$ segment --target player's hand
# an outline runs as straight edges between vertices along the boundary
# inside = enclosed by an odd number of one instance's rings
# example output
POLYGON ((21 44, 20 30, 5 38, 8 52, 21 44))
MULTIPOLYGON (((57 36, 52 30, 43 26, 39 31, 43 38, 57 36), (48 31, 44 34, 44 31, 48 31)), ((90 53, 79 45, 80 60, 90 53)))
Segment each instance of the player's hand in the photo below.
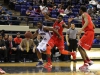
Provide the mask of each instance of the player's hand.
POLYGON ((62 37, 60 36, 57 37, 61 40, 62 40, 62 37))
POLYGON ((33 48, 33 53, 35 53, 35 48, 33 48))
POLYGON ((22 49, 21 47, 21 51, 24 51, 23 47, 22 49))
POLYGON ((82 32, 82 31, 81 29, 78 33, 80 36, 82 32))
POLYGON ((67 42, 67 45, 70 46, 70 44, 71 43, 67 42))
POLYGON ((68 22, 71 22, 74 18, 73 19, 72 17, 68 19, 68 22))

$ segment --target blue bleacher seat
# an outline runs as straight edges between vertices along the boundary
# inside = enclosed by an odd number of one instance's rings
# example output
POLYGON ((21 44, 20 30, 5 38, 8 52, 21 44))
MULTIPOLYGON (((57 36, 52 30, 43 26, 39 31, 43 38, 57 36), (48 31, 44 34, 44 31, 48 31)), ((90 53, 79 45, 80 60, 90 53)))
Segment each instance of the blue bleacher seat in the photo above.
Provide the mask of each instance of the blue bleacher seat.
POLYGON ((100 28, 100 21, 96 20, 94 23, 97 28, 100 28))
POLYGON ((35 5, 34 7, 33 5, 33 10, 35 8, 36 9, 40 6, 35 5))
POLYGON ((79 9, 74 8, 73 7, 72 12, 79 12, 79 9))
POLYGON ((26 16, 26 9, 22 8, 21 9, 20 15, 22 16, 26 16))
POLYGON ((20 11, 21 9, 21 5, 15 5, 15 11, 20 11))
POLYGON ((57 18, 57 15, 56 14, 52 14, 51 17, 56 18, 57 18))
POLYGON ((27 10, 30 6, 31 5, 27 5, 27 10))
POLYGON ((21 5, 21 8, 26 9, 27 9, 27 6, 25 5, 21 5))

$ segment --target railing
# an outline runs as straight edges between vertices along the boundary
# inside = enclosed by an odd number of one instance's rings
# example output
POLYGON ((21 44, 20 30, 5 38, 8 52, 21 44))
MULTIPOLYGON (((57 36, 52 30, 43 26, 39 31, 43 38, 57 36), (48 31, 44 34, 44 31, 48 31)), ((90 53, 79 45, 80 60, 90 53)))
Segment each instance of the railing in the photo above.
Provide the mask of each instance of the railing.
MULTIPOLYGON (((6 22, 10 23, 10 22, 19 22, 19 23, 25 23, 25 25, 29 26, 30 25, 30 23, 32 23, 36 25, 36 23, 37 21, 42 21, 44 25, 48 26, 49 23, 51 27, 53 25, 53 22, 49 22, 44 20, 44 17, 43 16, 39 16, 39 17, 28 17, 28 16, 13 16, 13 15, 0 15, 0 18, 1 18, 0 22, 2 21, 3 22, 5 21, 6 22), (7 18, 9 17, 9 18, 12 18, 12 17, 17 17, 17 20, 13 20, 13 19, 2 19, 2 17, 7 18), (39 18, 37 19, 37 21, 32 19, 33 19, 39 18), (31 18, 29 19, 29 18, 31 18), (31 20, 30 19, 31 19, 31 20)), ((97 19, 93 19, 94 24, 96 25, 96 27, 100 28, 100 20, 97 19)), ((81 22, 79 21, 80 19, 73 20, 75 21, 75 25, 76 25, 76 27, 79 27, 80 28, 81 27, 81 22), (78 21, 76 22, 76 21, 78 21)), ((64 18, 65 19, 65 18, 64 18)), ((67 22, 66 22, 67 23, 67 22)))

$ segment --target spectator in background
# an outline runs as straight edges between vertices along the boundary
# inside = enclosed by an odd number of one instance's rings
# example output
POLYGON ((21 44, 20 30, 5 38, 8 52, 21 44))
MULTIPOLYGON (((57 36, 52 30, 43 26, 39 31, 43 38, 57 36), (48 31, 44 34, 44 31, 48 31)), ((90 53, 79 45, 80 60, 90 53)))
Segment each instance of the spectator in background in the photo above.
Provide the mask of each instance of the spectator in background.
POLYGON ((5 42, 6 47, 8 47, 8 44, 7 44, 9 36, 10 35, 6 34, 5 35, 3 39, 5 42))
POLYGON ((48 10, 50 13, 53 9, 53 6, 51 5, 48 6, 48 10))
POLYGON ((22 4, 26 2, 26 0, 17 0, 18 5, 19 4, 22 4))
POLYGON ((93 10, 92 18, 94 19, 97 19, 98 15, 97 17, 97 11, 96 7, 93 7, 92 11, 93 10))
POLYGON ((1 30, 0 34, 1 34, 4 39, 5 34, 5 30, 1 30))
POLYGON ((100 15, 100 11, 97 11, 96 15, 97 15, 98 18, 100 15))
POLYGON ((93 5, 97 5, 97 0, 93 0, 89 1, 89 4, 93 5))
POLYGON ((92 18, 93 13, 93 9, 92 5, 89 5, 88 10, 87 8, 87 12, 92 18))
POLYGON ((33 0, 33 5, 39 5, 39 0, 33 0))
POLYGON ((9 35, 7 34, 5 34, 3 39, 4 39, 5 42, 9 40, 8 39, 9 35))
POLYGON ((57 6, 55 4, 53 7, 53 10, 57 10, 57 6))
POLYGON ((100 35, 97 35, 93 42, 93 44, 100 44, 100 35))
POLYGON ((15 8, 15 4, 17 4, 17 1, 15 0, 10 0, 8 6, 9 4, 9 8, 12 10, 16 9, 15 8))
POLYGON ((18 47, 18 44, 19 46, 22 40, 22 38, 20 38, 20 33, 18 31, 16 38, 15 36, 14 40, 18 47))
MULTIPOLYGON (((77 38, 79 40, 78 30, 75 29, 75 24, 71 24, 71 27, 67 30, 66 35, 66 39, 68 47, 68 51, 71 51, 69 52, 75 51, 76 53, 77 47, 77 41, 78 43, 77 38)), ((71 58, 71 55, 68 55, 68 59, 70 62, 71 58)))
POLYGON ((70 4, 72 7, 72 0, 67 0, 68 7, 70 4))
POLYGON ((19 62, 20 51, 19 53, 20 50, 17 49, 17 46, 13 40, 13 39, 12 35, 9 35, 8 41, 6 43, 8 51, 8 54, 9 62, 11 62, 11 54, 15 54, 15 62, 19 62))
POLYGON ((7 62, 7 55, 8 53, 6 48, 5 41, 3 39, 2 35, 0 33, 0 57, 3 56, 4 60, 4 62, 7 62))
MULTIPOLYGON (((35 43, 34 43, 33 39, 30 39, 30 37, 25 36, 25 39, 22 40, 20 44, 21 52, 22 62, 24 58, 27 58, 28 60, 31 59, 30 57, 31 53, 33 56, 31 56, 33 61, 37 60, 35 51, 36 47, 35 43), (23 54, 27 54, 27 57, 24 57, 23 54)), ((26 36, 26 33, 25 34, 26 36)))
POLYGON ((35 13, 34 9, 32 7, 31 5, 28 10, 27 8, 26 15, 31 17, 36 16, 35 13))
POLYGON ((3 8, 4 7, 0 5, 0 15, 7 13, 6 12, 3 8))
POLYGON ((42 12, 42 14, 47 13, 48 13, 48 7, 46 5, 45 7, 43 3, 42 5, 41 3, 40 8, 42 12))
POLYGON ((61 7, 60 6, 58 10, 59 14, 64 14, 64 10, 62 6, 61 7))
POLYGON ((97 9, 100 10, 100 0, 97 5, 97 9))
POLYGON ((35 14, 40 15, 42 14, 40 7, 39 7, 35 10, 35 14))
POLYGON ((71 6, 70 5, 68 6, 67 7, 64 12, 64 14, 68 15, 72 13, 71 6))
POLYGON ((44 4, 46 7, 47 3, 47 0, 39 0, 40 5, 41 4, 44 4))
POLYGON ((82 20, 82 15, 81 17, 78 13, 74 19, 81 20, 82 20))

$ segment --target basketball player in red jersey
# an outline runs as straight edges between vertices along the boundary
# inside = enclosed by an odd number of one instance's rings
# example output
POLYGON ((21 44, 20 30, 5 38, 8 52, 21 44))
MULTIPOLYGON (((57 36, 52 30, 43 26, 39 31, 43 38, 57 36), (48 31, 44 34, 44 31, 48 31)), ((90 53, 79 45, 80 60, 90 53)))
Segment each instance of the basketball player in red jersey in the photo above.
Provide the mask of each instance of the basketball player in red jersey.
MULTIPOLYGON (((74 60, 76 59, 76 53, 74 52, 70 52, 66 50, 64 50, 64 42, 63 29, 65 28, 69 28, 69 26, 68 24, 67 26, 63 20, 63 16, 61 15, 60 14, 56 20, 56 18, 52 18, 47 15, 45 15, 45 18, 50 21, 50 20, 56 22, 53 24, 53 28, 56 29, 62 38, 63 39, 59 39, 58 37, 54 32, 47 45, 46 53, 47 55, 47 61, 48 61, 44 67, 47 68, 48 68, 52 67, 51 58, 51 50, 54 46, 58 47, 60 53, 66 55, 72 55, 74 60)), ((69 20, 68 18, 68 22, 69 22, 73 19, 70 18, 69 20)))
POLYGON ((87 55, 86 51, 84 50, 90 50, 92 46, 94 37, 94 29, 95 27, 89 14, 85 12, 87 11, 87 10, 85 6, 81 6, 79 12, 81 16, 82 14, 82 27, 79 32, 80 35, 83 30, 84 32, 84 34, 78 43, 79 47, 78 45, 78 49, 84 61, 84 65, 78 68, 82 71, 87 71, 88 70, 88 66, 93 64, 93 60, 92 62, 87 55))

